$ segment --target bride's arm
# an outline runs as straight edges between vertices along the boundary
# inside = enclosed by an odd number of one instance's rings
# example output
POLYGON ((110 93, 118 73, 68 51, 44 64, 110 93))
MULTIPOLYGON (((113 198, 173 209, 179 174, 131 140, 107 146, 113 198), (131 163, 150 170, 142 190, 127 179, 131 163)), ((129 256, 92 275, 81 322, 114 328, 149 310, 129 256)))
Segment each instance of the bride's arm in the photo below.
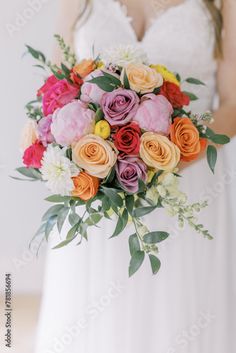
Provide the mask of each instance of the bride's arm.
MULTIPOLYGON (((73 33, 74 27, 81 13, 82 13, 85 6, 86 1, 84 0, 60 0, 59 14, 57 22, 56 33, 61 35, 64 39, 66 43, 73 47, 73 33)), ((58 63, 60 62, 61 58, 61 53, 58 47, 59 46, 55 46, 54 51, 54 61, 58 63)))
POLYGON ((236 27, 236 1, 232 0, 224 0, 223 7, 224 30, 223 35, 223 57, 219 60, 218 79, 218 89, 220 97, 220 107, 215 113, 215 121, 212 127, 216 132, 223 133, 233 137, 236 133, 236 43, 235 39, 236 27))

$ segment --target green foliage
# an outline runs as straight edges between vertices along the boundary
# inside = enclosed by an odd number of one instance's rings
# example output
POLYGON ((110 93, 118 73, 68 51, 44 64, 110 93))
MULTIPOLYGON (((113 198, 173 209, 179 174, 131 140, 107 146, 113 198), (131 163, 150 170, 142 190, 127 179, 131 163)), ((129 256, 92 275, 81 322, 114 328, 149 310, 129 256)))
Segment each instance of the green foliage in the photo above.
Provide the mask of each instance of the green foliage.
POLYGON ((207 149, 207 158, 208 164, 212 172, 214 173, 216 163, 217 159, 217 151, 215 146, 211 145, 209 145, 207 149))

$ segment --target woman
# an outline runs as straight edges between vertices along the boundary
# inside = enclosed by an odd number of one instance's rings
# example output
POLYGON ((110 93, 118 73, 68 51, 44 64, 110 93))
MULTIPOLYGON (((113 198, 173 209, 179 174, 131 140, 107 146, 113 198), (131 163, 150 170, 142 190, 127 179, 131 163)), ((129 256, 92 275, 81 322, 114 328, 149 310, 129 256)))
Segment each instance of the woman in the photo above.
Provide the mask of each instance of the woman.
MULTIPOLYGON (((188 228, 179 232, 175 221, 171 222, 161 212, 146 218, 150 226, 169 230, 172 235, 169 241, 160 247, 160 256, 164 265, 156 277, 152 278, 147 264, 131 279, 127 278, 128 255, 126 232, 121 236, 108 241, 112 226, 104 220, 100 229, 95 229, 91 232, 88 243, 78 247, 72 245, 58 251, 49 250, 36 353, 58 352, 69 353, 132 353, 171 353, 175 352, 202 353, 234 353, 236 349, 234 335, 236 324, 232 315, 236 282, 233 276, 233 254, 236 226, 233 216, 233 197, 236 193, 236 175, 235 138, 230 145, 221 149, 215 177, 210 174, 205 159, 184 170, 183 187, 192 200, 209 199, 209 208, 202 213, 201 219, 215 237, 212 242, 202 238, 188 228)), ((207 86, 194 88, 200 100, 192 103, 192 111, 202 111, 212 108, 217 91, 220 104, 215 113, 214 129, 234 137, 236 130, 236 48, 234 38, 236 27, 236 1, 225 0, 220 11, 211 0, 125 0, 121 2, 110 0, 79 1, 71 0, 68 7, 68 1, 63 1, 60 33, 74 45, 79 58, 92 56, 92 45, 96 55, 106 47, 121 44, 133 44, 145 49, 150 61, 164 64, 171 70, 179 72, 182 77, 192 76, 204 81, 207 86), (224 30, 221 36, 222 17, 224 22, 224 30)), ((52 243, 58 243, 56 231, 52 238, 52 243)))

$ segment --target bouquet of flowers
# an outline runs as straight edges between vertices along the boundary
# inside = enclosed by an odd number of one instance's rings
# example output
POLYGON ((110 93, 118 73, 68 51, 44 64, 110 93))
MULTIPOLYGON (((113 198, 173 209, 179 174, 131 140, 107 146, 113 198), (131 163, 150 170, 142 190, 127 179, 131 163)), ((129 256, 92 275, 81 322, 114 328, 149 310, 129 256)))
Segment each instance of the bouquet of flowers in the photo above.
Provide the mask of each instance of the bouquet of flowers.
MULTIPOLYGON (((104 217, 115 222, 112 237, 118 236, 130 222, 135 229, 129 238, 130 257, 129 276, 133 275, 140 267, 146 254, 149 258, 153 274, 157 273, 160 267, 160 261, 158 257, 158 243, 170 236, 167 232, 159 230, 150 231, 142 220, 144 216, 164 206, 171 216, 176 215, 181 226, 186 222, 205 237, 211 239, 212 237, 202 224, 198 224, 195 214, 206 206, 206 202, 188 204, 186 195, 178 189, 178 168, 181 161, 188 163, 197 159, 202 152, 206 150, 208 163, 213 173, 217 156, 216 144, 224 144, 229 142, 229 137, 215 133, 205 125, 213 120, 210 111, 195 115, 186 109, 191 100, 198 99, 194 94, 181 90, 181 77, 159 64, 149 64, 144 52, 132 46, 111 48, 94 59, 85 59, 77 63, 75 55, 58 34, 56 37, 64 55, 65 61, 58 66, 47 61, 43 53, 27 45, 27 50, 38 62, 37 66, 45 71, 46 77, 44 84, 37 92, 37 98, 26 105, 28 119, 23 132, 22 145, 24 166, 16 169, 31 181, 39 180, 43 181, 52 194, 46 200, 55 204, 42 216, 42 224, 36 235, 47 239, 55 225, 60 233, 66 220, 71 224, 66 238, 54 248, 60 248, 70 243, 77 238, 79 243, 88 237, 88 228, 99 224, 100 220, 104 217)), ((204 85, 200 80, 190 77, 184 80, 190 84, 204 85)))

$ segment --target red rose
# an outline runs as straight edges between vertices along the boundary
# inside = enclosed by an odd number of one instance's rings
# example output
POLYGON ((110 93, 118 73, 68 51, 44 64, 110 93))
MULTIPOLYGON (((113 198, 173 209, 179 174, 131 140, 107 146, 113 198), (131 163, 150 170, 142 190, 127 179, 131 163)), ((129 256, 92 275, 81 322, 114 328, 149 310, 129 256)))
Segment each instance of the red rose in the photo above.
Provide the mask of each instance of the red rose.
POLYGON ((43 156, 44 153, 46 149, 42 144, 41 142, 37 141, 25 150, 23 157, 23 163, 29 168, 39 168, 41 167, 41 163, 43 156))
POLYGON ((162 88, 161 86, 160 94, 166 97, 169 101, 172 104, 173 108, 181 108, 185 105, 187 105, 190 103, 190 99, 187 95, 182 92, 181 91, 179 86, 171 82, 165 81, 163 84, 162 88))
POLYGON ((136 155, 139 153, 140 143, 141 130, 137 123, 133 122, 130 123, 118 129, 114 136, 114 143, 116 148, 120 151, 130 155, 136 155))
POLYGON ((43 86, 38 90, 37 95, 38 96, 44 95, 51 87, 59 81, 54 75, 51 75, 45 82, 43 86))

